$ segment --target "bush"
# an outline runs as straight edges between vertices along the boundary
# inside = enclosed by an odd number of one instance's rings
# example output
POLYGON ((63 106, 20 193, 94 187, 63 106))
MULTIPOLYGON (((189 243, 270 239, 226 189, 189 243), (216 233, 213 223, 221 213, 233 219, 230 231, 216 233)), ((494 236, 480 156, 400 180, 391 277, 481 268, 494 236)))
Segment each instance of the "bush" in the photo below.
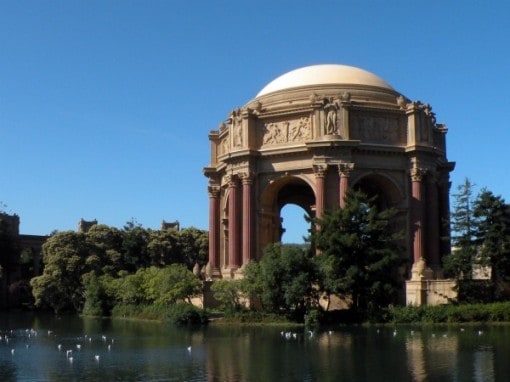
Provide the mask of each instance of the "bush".
POLYGON ((493 282, 489 280, 459 280, 458 293, 458 300, 463 303, 475 304, 478 303, 486 303, 493 302, 495 297, 495 288, 493 282))
POLYGON ((510 302, 503 303, 481 304, 444 305, 436 306, 429 306, 415 307, 411 306, 399 307, 393 307, 388 310, 388 321, 394 323, 447 323, 482 322, 510 322, 510 302))
POLYGON ((316 330, 319 328, 322 321, 322 311, 318 309, 311 309, 305 314, 304 319, 305 327, 310 330, 316 330))
POLYGON ((170 322, 177 325, 203 325, 208 323, 208 316, 204 310, 190 304, 182 303, 178 303, 169 307, 167 317, 170 322))

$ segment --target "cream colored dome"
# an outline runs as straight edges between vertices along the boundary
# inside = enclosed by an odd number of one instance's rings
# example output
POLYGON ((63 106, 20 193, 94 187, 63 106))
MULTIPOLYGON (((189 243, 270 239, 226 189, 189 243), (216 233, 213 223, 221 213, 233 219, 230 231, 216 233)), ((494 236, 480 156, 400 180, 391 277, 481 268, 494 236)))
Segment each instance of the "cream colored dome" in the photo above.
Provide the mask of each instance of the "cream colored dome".
POLYGON ((362 85, 373 86, 383 88, 390 90, 394 90, 387 82, 374 74, 362 69, 355 67, 343 65, 327 64, 323 65, 317 65, 309 66, 293 70, 278 77, 269 83, 255 96, 258 97, 271 93, 287 89, 318 85, 362 85))

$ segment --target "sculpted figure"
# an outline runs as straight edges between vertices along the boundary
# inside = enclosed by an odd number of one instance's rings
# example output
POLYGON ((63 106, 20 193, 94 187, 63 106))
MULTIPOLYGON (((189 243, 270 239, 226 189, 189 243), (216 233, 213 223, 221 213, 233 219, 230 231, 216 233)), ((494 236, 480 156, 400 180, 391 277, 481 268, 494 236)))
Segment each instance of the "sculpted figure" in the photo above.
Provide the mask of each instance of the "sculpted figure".
POLYGON ((231 121, 231 125, 233 129, 234 139, 234 146, 242 146, 243 142, 242 131, 242 122, 241 111, 239 108, 237 111, 235 110, 232 112, 230 117, 231 121))
POLYGON ((326 116, 325 131, 326 134, 329 135, 337 134, 337 109, 338 107, 336 103, 331 98, 329 102, 324 108, 327 112, 326 116))

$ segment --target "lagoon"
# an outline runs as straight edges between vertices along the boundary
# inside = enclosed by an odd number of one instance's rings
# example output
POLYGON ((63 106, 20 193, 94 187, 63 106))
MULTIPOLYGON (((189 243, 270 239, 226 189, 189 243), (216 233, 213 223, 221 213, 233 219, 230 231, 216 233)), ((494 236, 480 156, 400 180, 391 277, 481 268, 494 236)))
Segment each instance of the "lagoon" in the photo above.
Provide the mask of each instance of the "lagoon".
POLYGON ((0 314, 0 381, 264 381, 493 381, 508 380, 510 373, 510 325, 342 327, 313 333, 301 329, 267 326, 246 326, 214 324, 198 329, 178 328, 171 325, 149 322, 71 317, 36 316, 29 314, 5 314, 0 314))

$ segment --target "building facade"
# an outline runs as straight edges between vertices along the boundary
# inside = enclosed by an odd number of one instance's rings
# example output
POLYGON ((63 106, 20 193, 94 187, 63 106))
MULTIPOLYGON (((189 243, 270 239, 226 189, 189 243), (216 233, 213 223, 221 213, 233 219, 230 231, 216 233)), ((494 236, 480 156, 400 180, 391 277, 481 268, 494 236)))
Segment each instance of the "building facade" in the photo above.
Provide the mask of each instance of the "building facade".
POLYGON ((441 239, 449 236, 449 175, 455 164, 448 161, 446 153, 446 126, 438 123, 430 105, 408 99, 379 77, 362 69, 340 65, 315 65, 291 71, 273 80, 243 107, 233 110, 219 129, 210 132, 211 153, 210 164, 203 170, 209 181, 209 262, 206 272, 209 279, 240 277, 244 265, 261 257, 265 246, 280 241, 282 234, 281 208, 288 204, 295 204, 303 208, 310 217, 319 217, 328 209, 342 207, 346 191, 350 188, 359 189, 370 195, 377 195, 380 208, 393 207, 399 211, 394 228, 405 231, 404 257, 409 260, 405 271, 407 304, 446 303, 452 295, 452 283, 442 279, 441 258, 450 252, 450 243, 441 239))

